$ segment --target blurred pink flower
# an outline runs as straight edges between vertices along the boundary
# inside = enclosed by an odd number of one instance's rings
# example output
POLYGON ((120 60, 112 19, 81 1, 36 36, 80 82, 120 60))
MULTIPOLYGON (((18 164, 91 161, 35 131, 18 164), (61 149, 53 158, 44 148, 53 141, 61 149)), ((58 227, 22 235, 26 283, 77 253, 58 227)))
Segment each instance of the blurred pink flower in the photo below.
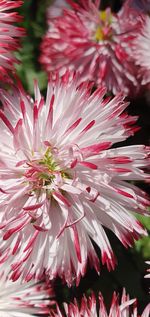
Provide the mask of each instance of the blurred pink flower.
POLYGON ((11 262, 12 280, 17 280, 20 276, 27 281, 33 278, 40 278, 44 269, 51 279, 58 275, 64 279, 69 285, 76 279, 76 284, 85 273, 88 259, 91 265, 99 272, 99 260, 92 244, 91 239, 98 245, 101 250, 102 264, 106 263, 109 270, 115 267, 115 258, 103 226, 110 229, 121 241, 125 247, 132 245, 135 239, 146 232, 134 216, 133 212, 144 214, 149 203, 145 193, 129 181, 143 180, 148 178, 143 169, 149 164, 148 156, 149 148, 139 145, 111 148, 113 144, 123 141, 134 133, 137 128, 132 126, 138 118, 129 116, 124 111, 127 105, 121 93, 112 99, 104 97, 106 93, 106 88, 99 88, 91 96, 91 86, 88 82, 78 86, 78 77, 71 78, 67 72, 60 80, 57 76, 55 82, 49 82, 46 100, 45 102, 36 83, 35 88, 35 102, 28 97, 21 86, 18 91, 15 87, 12 93, 1 90, 0 95, 5 110, 0 112, 0 146, 1 150, 0 157, 0 215, 1 227, 0 262, 11 262))
MULTIPOLYGON (((149 268, 147 270, 147 275, 146 273, 145 278, 150 278, 150 261, 145 262, 149 265, 149 268)), ((149 289, 150 291, 150 288, 149 289)))
POLYGON ((0 80, 5 81, 10 81, 9 72, 14 72, 15 68, 14 64, 18 62, 16 58, 13 53, 15 51, 19 48, 19 40, 24 34, 24 29, 15 25, 14 24, 21 21, 21 18, 17 12, 14 12, 14 10, 22 5, 22 1, 16 0, 18 1, 14 1, 2 0, 0 2, 0 80))
POLYGON ((47 11, 47 18, 49 19, 54 18, 60 15, 61 15, 62 12, 65 7, 69 7, 69 3, 68 5, 67 0, 54 0, 49 7, 47 11))
POLYGON ((137 10, 139 11, 137 12, 141 12, 148 13, 150 12, 150 0, 124 0, 124 3, 125 1, 128 5, 128 6, 137 10))
MULTIPOLYGON (((128 294, 127 296, 124 290, 121 300, 121 302, 119 305, 119 297, 114 293, 109 313, 108 314, 105 305, 104 300, 101 294, 99 294, 99 310, 97 310, 97 307, 95 295, 92 292, 92 296, 88 298, 88 299, 84 296, 81 303, 80 308, 76 300, 72 303, 64 305, 66 314, 67 317, 120 317, 149 317, 150 311, 150 304, 147 306, 141 315, 138 314, 136 303, 136 299, 130 300, 128 294)), ((63 316, 58 307, 58 311, 56 315, 55 313, 55 317, 63 317, 63 316)))
POLYGON ((134 56, 135 62, 138 68, 138 74, 140 82, 144 85, 149 84, 150 84, 150 17, 145 15, 143 15, 143 23, 142 23, 140 31, 136 38, 134 39, 133 44, 133 50, 132 55, 134 56))
POLYGON ((98 85, 105 84, 108 90, 113 92, 115 95, 118 91, 122 91, 127 94, 131 92, 132 94, 137 92, 139 88, 136 77, 137 69, 134 63, 133 57, 129 54, 131 50, 132 40, 137 34, 140 26, 139 19, 135 19, 128 13, 129 9, 126 5, 118 14, 113 14, 109 8, 104 11, 99 11, 100 0, 90 1, 81 0, 79 5, 70 0, 69 2, 73 9, 64 9, 61 15, 53 18, 49 16, 48 21, 48 30, 41 44, 41 54, 40 61, 45 69, 48 73, 55 70, 60 70, 62 75, 68 67, 72 70, 78 70, 81 74, 80 82, 89 79, 98 85))
MULTIPOLYGON (((145 275, 146 278, 150 278, 150 268, 148 269, 147 270, 148 274, 145 275)), ((150 261, 145 262, 150 266, 150 261)))
POLYGON ((4 273, 0 274, 0 317, 25 317, 36 316, 45 316, 45 314, 50 312, 50 304, 52 305, 54 302, 49 299, 53 296, 53 291, 49 284, 45 282, 41 282, 37 284, 35 282, 31 282, 22 284, 8 280, 8 276, 4 273))

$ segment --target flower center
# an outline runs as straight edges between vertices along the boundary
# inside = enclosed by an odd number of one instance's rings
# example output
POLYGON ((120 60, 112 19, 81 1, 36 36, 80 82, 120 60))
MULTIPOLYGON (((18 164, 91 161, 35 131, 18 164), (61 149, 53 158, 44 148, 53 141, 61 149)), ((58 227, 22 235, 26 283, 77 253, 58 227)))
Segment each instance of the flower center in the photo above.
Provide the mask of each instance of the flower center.
POLYGON ((110 11, 111 10, 103 10, 105 11, 100 11, 99 15, 100 19, 100 24, 97 28, 94 37, 94 39, 98 42, 110 39, 112 35, 112 30, 111 25, 112 19, 112 15, 110 11))
POLYGON ((28 182, 31 186, 31 191, 36 193, 38 196, 42 194, 40 193, 46 192, 47 198, 51 196, 51 193, 63 184, 66 177, 69 178, 68 174, 60 168, 58 163, 56 163, 56 162, 50 148, 48 148, 45 153, 42 159, 36 159, 31 161, 27 163, 28 168, 24 175, 28 182))

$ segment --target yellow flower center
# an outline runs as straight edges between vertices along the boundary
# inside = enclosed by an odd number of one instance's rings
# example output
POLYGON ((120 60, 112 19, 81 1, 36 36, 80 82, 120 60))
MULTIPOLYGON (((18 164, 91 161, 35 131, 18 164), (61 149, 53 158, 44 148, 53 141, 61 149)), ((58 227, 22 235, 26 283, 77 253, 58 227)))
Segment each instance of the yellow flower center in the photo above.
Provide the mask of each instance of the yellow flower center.
POLYGON ((102 10, 104 11, 100 11, 99 15, 100 19, 100 26, 99 24, 96 30, 95 35, 94 37, 97 42, 106 40, 111 38, 112 33, 111 28, 112 16, 111 12, 107 10, 102 10))
POLYGON ((38 196, 40 196, 43 191, 47 193, 48 198, 50 196, 52 191, 57 187, 61 186, 66 178, 70 178, 70 177, 67 170, 63 170, 56 161, 51 151, 51 147, 48 147, 43 157, 44 158, 33 160, 27 163, 28 168, 27 169, 24 175, 26 179, 31 185, 32 189, 31 188, 31 193, 34 192, 38 196))

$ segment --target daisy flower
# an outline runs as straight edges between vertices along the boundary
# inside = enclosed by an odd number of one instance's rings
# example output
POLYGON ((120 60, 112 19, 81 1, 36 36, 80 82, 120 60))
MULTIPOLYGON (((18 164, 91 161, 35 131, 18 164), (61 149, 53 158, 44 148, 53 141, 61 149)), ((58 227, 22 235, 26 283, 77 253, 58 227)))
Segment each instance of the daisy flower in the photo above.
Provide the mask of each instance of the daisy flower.
POLYGON ((69 5, 66 0, 54 0, 52 4, 50 6, 47 11, 47 15, 48 19, 50 18, 54 18, 60 15, 61 15, 62 11, 64 7, 69 7, 69 5))
POLYGON ((142 85, 150 84, 150 17, 148 16, 143 15, 143 21, 140 32, 139 33, 133 42, 133 50, 132 55, 134 56, 135 62, 138 68, 138 75, 142 85))
POLYGON ((35 101, 31 100, 21 86, 13 89, 13 93, 0 90, 0 96, 4 111, 0 110, 0 149, 0 223, 0 263, 10 263, 12 272, 11 279, 16 280, 20 277, 27 281, 33 278, 40 278, 44 271, 48 274, 51 279, 58 275, 71 285, 75 279, 77 284, 86 271, 87 261, 99 272, 99 261, 91 240, 99 246, 101 253, 102 263, 107 265, 109 270, 115 267, 115 258, 105 231, 104 227, 109 228, 121 241, 125 247, 132 245, 135 239, 146 232, 133 213, 147 214, 148 201, 145 193, 129 181, 143 180, 149 177, 143 172, 149 163, 148 157, 149 149, 143 145, 136 145, 124 147, 111 147, 116 143, 123 141, 134 133, 138 127, 132 127, 138 118, 128 116, 124 111, 127 105, 121 92, 112 99, 104 97, 106 93, 106 88, 98 88, 92 95, 90 82, 78 86, 78 76, 71 75, 67 72, 61 79, 57 75, 55 81, 49 81, 46 100, 45 102, 36 83, 35 86, 35 101))
MULTIPOLYGON (((147 270, 147 275, 146 273, 145 278, 150 278, 150 261, 145 262, 149 265, 149 268, 147 270)), ((149 289, 150 291, 150 288, 149 289)))
POLYGON ((15 71, 15 67, 14 64, 18 62, 16 58, 13 53, 19 48, 19 40, 24 34, 24 29, 13 24, 21 21, 21 18, 18 13, 14 11, 14 10, 22 5, 22 1, 16 0, 18 1, 14 1, 2 0, 0 2, 0 80, 5 81, 10 81, 9 72, 11 72, 15 71))
POLYGON ((31 282, 22 284, 15 282, 10 281, 6 276, 5 272, 0 274, 0 317, 22 317, 41 316, 45 316, 45 314, 51 312, 49 307, 53 302, 49 300, 53 295, 53 291, 51 287, 45 282, 41 282, 37 284, 35 282, 31 282))
POLYGON ((131 7, 132 7, 141 12, 148 13, 150 12, 150 0, 125 0, 123 1, 128 3, 127 4, 131 7))
MULTIPOLYGON (((149 317, 150 311, 150 304, 147 306, 141 315, 139 315, 137 310, 136 303, 136 299, 130 300, 128 294, 127 296, 124 290, 121 300, 121 302, 119 305, 119 296, 118 296, 114 293, 109 313, 108 314, 105 305, 104 300, 101 294, 99 294, 99 310, 97 310, 96 299, 93 293, 91 297, 87 299, 84 295, 81 302, 80 309, 76 300, 72 303, 64 305, 66 314, 67 317, 120 317, 126 317, 124 316, 133 317, 149 317)), ((58 313, 54 316, 58 317, 62 317, 64 316, 60 311, 58 307, 58 313)))
POLYGON ((139 19, 135 19, 128 13, 129 9, 126 5, 118 14, 113 14, 109 7, 104 11, 99 11, 100 0, 91 1, 81 0, 80 5, 71 1, 69 1, 71 8, 69 9, 64 8, 64 9, 61 15, 54 18, 50 16, 48 18, 48 30, 41 44, 41 54, 40 61, 47 72, 48 73, 55 70, 59 70, 62 75, 68 67, 71 70, 78 70, 81 74, 80 80, 81 82, 88 79, 95 82, 96 85, 100 85, 104 83, 109 91, 112 91, 115 95, 118 91, 122 91, 127 94, 134 91, 136 93, 139 88, 136 76, 137 69, 130 54, 132 42, 131 40, 136 36, 140 26, 139 19))
MULTIPOLYGON (((147 270, 148 274, 144 277, 149 278, 150 278, 150 268, 148 269, 147 270)), ((145 262, 149 265, 150 265, 150 261, 145 262)))

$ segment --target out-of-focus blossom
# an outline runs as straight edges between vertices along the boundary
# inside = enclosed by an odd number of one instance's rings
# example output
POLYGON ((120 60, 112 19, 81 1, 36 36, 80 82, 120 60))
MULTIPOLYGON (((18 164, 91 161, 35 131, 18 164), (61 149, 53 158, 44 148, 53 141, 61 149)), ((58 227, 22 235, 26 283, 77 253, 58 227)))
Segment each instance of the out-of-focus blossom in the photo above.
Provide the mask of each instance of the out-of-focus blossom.
POLYGON ((0 276, 0 317, 27 317, 43 315, 50 312, 50 304, 54 303, 49 299, 54 295, 52 289, 47 282, 41 282, 37 284, 35 282, 31 282, 22 284, 15 282, 9 281, 5 273, 1 273, 0 276))
POLYGON ((14 72, 15 68, 14 64, 18 62, 15 56, 14 55, 14 51, 16 51, 19 47, 19 40, 24 34, 24 29, 15 25, 14 24, 21 21, 21 18, 18 13, 14 11, 14 10, 22 5, 22 1, 16 0, 18 1, 14 1, 2 0, 0 2, 0 80, 5 81, 10 81, 9 72, 14 72))
POLYGON ((99 88, 91 95, 91 86, 88 82, 78 86, 78 77, 66 74, 60 79, 56 76, 55 82, 49 82, 46 100, 45 102, 36 84, 35 87, 35 99, 34 103, 21 88, 14 88, 12 94, 1 89, 0 96, 5 110, 0 112, 0 149, 0 218, 1 222, 0 255, 0 262, 10 262, 12 271, 11 278, 16 281, 20 276, 27 281, 33 278, 40 278, 44 270, 49 275, 51 279, 58 275, 70 284, 76 279, 77 284, 86 271, 87 261, 99 272, 99 260, 92 244, 91 239, 98 245, 101 250, 102 264, 106 263, 109 270, 115 266, 115 258, 103 226, 109 228, 121 241, 125 247, 130 246, 142 234, 147 234, 142 226, 136 219, 132 212, 144 214, 149 203, 145 193, 129 181, 143 180, 147 178, 144 169, 149 164, 148 155, 149 149, 142 145, 137 145, 115 148, 110 148, 113 144, 123 141, 134 133, 138 129, 132 125, 136 122, 137 117, 128 116, 124 111, 127 106, 123 96, 119 94, 111 100, 104 97, 106 93, 106 88, 99 88))
POLYGON ((61 15, 54 18, 54 19, 49 16, 48 23, 48 31, 41 44, 41 54, 40 61, 45 69, 48 73, 55 70, 60 70, 61 74, 65 72, 67 68, 74 70, 78 70, 81 74, 80 80, 83 81, 89 79, 98 85, 105 84, 108 90, 113 92, 115 95, 118 91, 122 91, 127 94, 132 92, 132 95, 138 91, 139 86, 136 77, 137 71, 131 52, 132 40, 137 34, 140 26, 139 19, 133 19, 133 16, 128 13, 129 9, 126 5, 118 14, 113 14, 109 8, 104 11, 99 11, 99 7, 100 1, 83 0, 79 2, 81 5, 77 4, 72 1, 68 1, 72 7, 71 9, 64 9, 61 15))
MULTIPOLYGON (((150 304, 147 306, 141 315, 137 312, 136 299, 130 300, 128 294, 127 296, 124 290, 121 300, 121 303, 119 303, 119 296, 118 296, 114 293, 109 313, 108 314, 105 305, 104 300, 101 294, 99 296, 99 308, 97 311, 96 299, 93 293, 91 297, 88 298, 88 299, 84 296, 81 303, 80 308, 76 300, 72 303, 64 305, 66 314, 67 317, 120 317, 149 317, 150 311, 150 304)), ((62 317, 64 316, 60 311, 58 307, 58 313, 54 316, 58 317, 62 317)))
POLYGON ((143 23, 142 23, 140 31, 136 38, 134 39, 133 44, 133 50, 131 54, 134 56, 135 62, 138 68, 138 74, 140 82, 144 85, 149 84, 150 84, 150 17, 148 16, 143 16, 143 23))
POLYGON ((61 15, 62 11, 65 7, 69 7, 69 5, 66 0, 54 0, 52 4, 50 6, 47 11, 47 18, 49 19, 54 18, 61 15))
MULTIPOLYGON (((150 268, 148 269, 147 270, 148 274, 145 275, 146 278, 150 278, 150 268)), ((150 261, 145 262, 150 266, 150 261)))
POLYGON ((127 4, 130 8, 134 8, 135 9, 139 11, 137 12, 150 13, 150 0, 124 0, 125 4, 126 2, 127 4))
MULTIPOLYGON (((149 265, 149 268, 147 270, 147 275, 146 273, 145 278, 150 278, 150 261, 145 262, 149 265)), ((150 291, 150 288, 149 289, 150 291)))

